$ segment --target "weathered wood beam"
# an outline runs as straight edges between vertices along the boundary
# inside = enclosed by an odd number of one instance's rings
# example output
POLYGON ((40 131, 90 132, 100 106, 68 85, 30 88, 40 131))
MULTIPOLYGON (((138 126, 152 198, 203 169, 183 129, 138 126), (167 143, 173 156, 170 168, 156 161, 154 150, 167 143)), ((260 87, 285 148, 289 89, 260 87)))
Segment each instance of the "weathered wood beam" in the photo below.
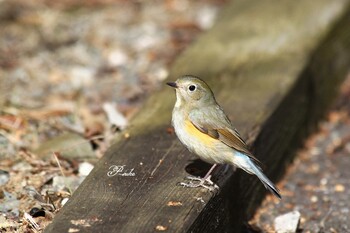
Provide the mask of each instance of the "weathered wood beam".
MULTIPOLYGON (((266 165, 265 172, 272 180, 277 180, 293 157, 293 152, 317 121, 324 113, 350 67, 350 13, 347 0, 291 1, 269 1, 235 0, 228 4, 213 29, 204 35, 183 54, 179 58, 172 68, 171 73, 172 81, 182 74, 192 74, 203 78, 212 86, 218 100, 243 136, 252 143, 252 148, 258 158, 266 165)), ((190 164, 191 154, 180 144, 175 135, 167 132, 170 122, 171 111, 175 101, 173 90, 165 88, 150 97, 142 110, 132 122, 128 130, 130 138, 120 137, 117 141, 107 152, 69 201, 57 215, 45 232, 65 232, 77 230, 81 232, 154 232, 164 230, 168 232, 239 232, 243 222, 249 218, 261 201, 266 191, 257 178, 240 171, 234 173, 230 170, 224 174, 221 170, 216 177, 221 192, 214 194, 198 189, 188 189, 177 186, 188 174, 185 169, 195 165, 190 164), (110 178, 107 174, 112 165, 125 165, 125 169, 134 169, 135 177, 114 176, 110 178)))

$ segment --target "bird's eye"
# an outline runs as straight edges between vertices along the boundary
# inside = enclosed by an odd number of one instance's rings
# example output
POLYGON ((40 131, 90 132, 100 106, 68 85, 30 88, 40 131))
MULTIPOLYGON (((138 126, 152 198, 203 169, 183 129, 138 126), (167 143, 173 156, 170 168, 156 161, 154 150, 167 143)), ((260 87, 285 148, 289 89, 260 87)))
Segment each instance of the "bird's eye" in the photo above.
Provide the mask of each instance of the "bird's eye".
POLYGON ((188 88, 191 92, 195 90, 196 88, 196 86, 194 85, 190 85, 188 88))

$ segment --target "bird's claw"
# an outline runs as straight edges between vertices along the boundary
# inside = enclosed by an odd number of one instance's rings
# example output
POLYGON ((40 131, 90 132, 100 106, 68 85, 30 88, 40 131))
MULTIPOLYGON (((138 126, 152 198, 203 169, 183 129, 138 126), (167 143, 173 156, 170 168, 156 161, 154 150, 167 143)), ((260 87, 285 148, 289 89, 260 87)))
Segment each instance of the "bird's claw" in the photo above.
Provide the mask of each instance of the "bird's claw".
POLYGON ((210 176, 206 179, 201 178, 199 177, 189 176, 185 178, 187 179, 185 180, 189 180, 189 182, 180 182, 179 185, 185 187, 190 188, 194 188, 201 187, 206 189, 212 192, 213 191, 217 190, 220 188, 212 181, 210 180, 211 176, 210 176), (197 183, 194 183, 195 182, 197 183))

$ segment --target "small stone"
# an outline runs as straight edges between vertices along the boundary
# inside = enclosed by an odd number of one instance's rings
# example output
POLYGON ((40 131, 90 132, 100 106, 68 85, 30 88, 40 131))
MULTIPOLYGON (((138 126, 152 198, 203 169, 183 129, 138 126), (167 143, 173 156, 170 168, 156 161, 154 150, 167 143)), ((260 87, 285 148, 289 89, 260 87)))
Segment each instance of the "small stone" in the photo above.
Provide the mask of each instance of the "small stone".
POLYGON ((338 185, 335 185, 335 191, 338 192, 344 192, 345 190, 345 189, 344 185, 340 184, 336 184, 338 185))
POLYGON ((93 78, 94 70, 90 68, 81 66, 76 66, 78 67, 73 67, 70 72, 71 83, 74 88, 79 89, 83 87, 92 85, 93 83, 93 78))
POLYGON ((125 65, 128 61, 129 59, 125 52, 121 50, 115 50, 111 52, 108 57, 108 63, 112 66, 120 66, 125 65))
POLYGON ((216 8, 208 6, 202 6, 198 11, 197 15, 196 20, 199 25, 201 29, 205 30, 211 28, 213 25, 218 11, 216 8))
POLYGON ((7 171, 1 170, 0 171, 0 186, 2 186, 6 184, 8 182, 9 178, 9 173, 7 171))
POLYGON ((166 79, 167 78, 169 74, 168 75, 168 70, 166 68, 162 67, 159 68, 154 71, 154 75, 155 77, 158 81, 162 81, 166 79))
POLYGON ((321 153, 321 149, 318 147, 312 147, 310 150, 310 154, 314 156, 319 155, 321 153))
POLYGON ((1 226, 6 222, 6 218, 2 215, 0 215, 0 226, 1 226))
POLYGON ((318 197, 316 196, 312 196, 310 200, 312 201, 310 202, 316 203, 318 201, 318 197))
POLYGON ((300 218, 301 215, 299 211, 293 211, 279 216, 275 218, 274 223, 274 227, 276 232, 279 233, 295 233, 298 227, 300 218))
POLYGON ((3 197, 1 202, 0 203, 0 213, 7 213, 7 216, 14 216, 18 217, 20 213, 19 209, 20 203, 20 202, 14 194, 4 191, 3 192, 3 197))
POLYGON ((94 167, 91 163, 85 162, 81 163, 79 165, 79 175, 81 176, 85 176, 89 175, 89 174, 92 170, 94 167))
POLYGON ((329 181, 325 178, 323 178, 320 180, 320 184, 323 186, 325 186, 328 182, 329 181))

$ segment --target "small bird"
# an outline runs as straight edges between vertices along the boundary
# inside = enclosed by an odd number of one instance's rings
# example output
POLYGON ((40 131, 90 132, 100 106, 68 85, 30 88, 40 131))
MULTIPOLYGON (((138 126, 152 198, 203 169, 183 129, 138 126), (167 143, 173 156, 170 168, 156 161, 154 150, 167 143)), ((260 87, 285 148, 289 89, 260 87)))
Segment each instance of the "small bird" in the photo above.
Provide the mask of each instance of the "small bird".
POLYGON ((274 185, 263 173, 261 168, 257 165, 258 161, 249 150, 246 144, 232 124, 216 100, 212 91, 208 85, 202 79, 188 75, 178 78, 175 82, 169 82, 166 84, 176 89, 176 102, 172 114, 172 122, 175 132, 179 139, 189 150, 197 155, 204 161, 213 165, 203 179, 192 179, 201 181, 197 184, 189 184, 181 183, 188 187, 208 187, 203 184, 208 181, 212 186, 213 182, 210 181, 211 173, 217 164, 229 164, 242 169, 248 173, 256 175, 268 190, 277 197, 281 198, 279 191, 274 185))

